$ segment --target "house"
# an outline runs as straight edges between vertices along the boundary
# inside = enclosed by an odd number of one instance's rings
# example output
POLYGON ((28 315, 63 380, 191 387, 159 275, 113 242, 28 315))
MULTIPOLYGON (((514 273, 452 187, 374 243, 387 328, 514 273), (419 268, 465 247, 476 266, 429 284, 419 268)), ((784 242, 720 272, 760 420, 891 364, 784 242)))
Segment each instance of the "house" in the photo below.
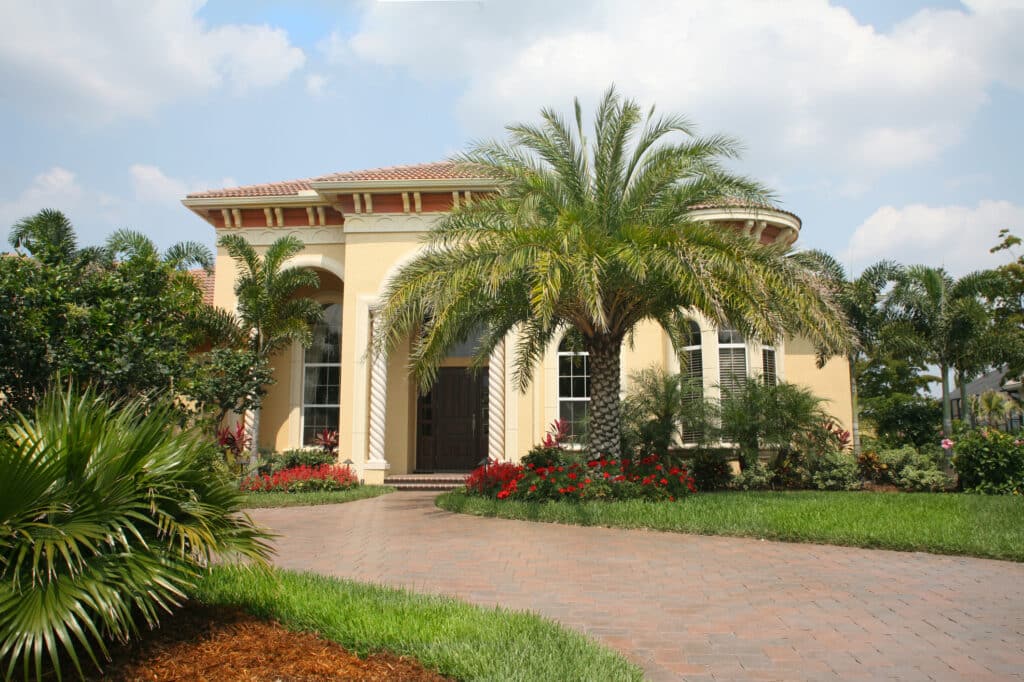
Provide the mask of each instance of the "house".
MULTIPOLYGON (((557 417, 578 425, 586 414, 589 392, 587 357, 558 344, 549 348, 530 388, 523 394, 511 383, 511 353, 499 347, 483 372, 467 373, 473 341, 452 349, 430 394, 419 396, 407 371, 407 350, 386 358, 369 355, 375 306, 389 277, 421 247, 421 237, 441 215, 478 194, 494 190, 490 181, 469 175, 448 162, 440 162, 333 174, 307 179, 240 187, 190 194, 182 203, 221 234, 241 234, 259 249, 288 233, 301 239, 307 247, 292 263, 313 268, 320 274, 320 290, 307 292, 325 307, 324 321, 315 330, 315 343, 307 351, 297 345, 273 359, 276 382, 265 399, 260 428, 261 446, 283 449, 309 444, 321 429, 338 429, 341 458, 352 460, 362 479, 380 484, 386 474, 473 469, 484 457, 514 460, 525 454, 557 417)), ((789 338, 773 347, 697 317, 685 352, 687 373, 700 380, 708 397, 745 374, 804 384, 829 401, 828 408, 845 429, 851 424, 850 379, 846 360, 834 359, 818 370, 813 347, 801 338, 789 338)), ((728 229, 740 230, 753 240, 795 242, 803 225, 797 215, 774 208, 728 205, 700 207, 695 216, 728 229)), ((653 321, 637 327, 633 344, 623 350, 623 375, 653 365, 679 372, 680 362, 663 331, 653 321)), ((235 264, 222 248, 216 256, 214 303, 233 310, 235 264)))
MULTIPOLYGON (((1011 405, 1019 406, 1022 400, 1021 381, 1009 375, 1009 367, 1005 365, 996 368, 967 383, 964 388, 964 392, 969 400, 976 400, 989 391, 1001 393, 1012 400, 1011 405)), ((998 425, 1001 429, 1012 432, 1018 432, 1024 425, 1024 413, 1019 409, 1012 409, 998 425)), ((960 388, 955 388, 950 393, 952 418, 959 420, 964 418, 963 401, 960 388)))

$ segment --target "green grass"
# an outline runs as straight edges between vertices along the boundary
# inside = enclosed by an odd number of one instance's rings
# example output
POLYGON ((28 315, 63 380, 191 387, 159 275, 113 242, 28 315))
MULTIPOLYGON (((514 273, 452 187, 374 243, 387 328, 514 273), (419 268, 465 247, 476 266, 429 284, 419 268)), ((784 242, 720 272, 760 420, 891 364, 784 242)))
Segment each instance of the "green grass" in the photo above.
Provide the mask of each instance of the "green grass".
POLYGON ((299 493, 275 492, 247 493, 244 508, 270 508, 300 506, 309 506, 342 503, 371 498, 393 492, 395 488, 387 486, 363 485, 343 491, 329 492, 303 492, 299 493))
POLYGON ((639 501, 574 503, 554 502, 544 504, 490 500, 454 492, 439 496, 437 505, 450 511, 485 516, 580 525, 594 525, 716 535, 723 535, 983 557, 1024 561, 1024 497, 913 493, 825 492, 731 492, 694 495, 679 503, 639 501))
POLYGON ((451 598, 419 595, 406 591, 329 578, 306 573, 218 566, 199 584, 194 596, 203 603, 237 605, 259 617, 274 618, 290 629, 316 632, 361 655, 382 650, 413 657, 427 667, 461 680, 642 680, 642 671, 613 651, 537 615, 498 608, 480 608, 451 598))

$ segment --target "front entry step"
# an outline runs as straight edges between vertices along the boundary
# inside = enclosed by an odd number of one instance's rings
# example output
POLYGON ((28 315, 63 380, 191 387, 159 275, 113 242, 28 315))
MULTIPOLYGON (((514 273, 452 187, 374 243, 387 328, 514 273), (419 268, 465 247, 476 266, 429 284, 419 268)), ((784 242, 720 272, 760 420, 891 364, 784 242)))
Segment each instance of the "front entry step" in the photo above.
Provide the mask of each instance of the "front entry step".
POLYGON ((455 474, 416 474, 398 475, 385 477, 384 485, 396 487, 399 491, 447 491, 464 487, 467 474, 453 473, 455 474))

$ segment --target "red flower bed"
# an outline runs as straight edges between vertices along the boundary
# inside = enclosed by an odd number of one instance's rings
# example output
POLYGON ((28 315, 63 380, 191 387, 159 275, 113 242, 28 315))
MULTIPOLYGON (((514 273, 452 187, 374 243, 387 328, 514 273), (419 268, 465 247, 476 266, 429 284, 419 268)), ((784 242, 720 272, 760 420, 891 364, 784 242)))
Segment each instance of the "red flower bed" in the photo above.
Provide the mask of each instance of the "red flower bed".
POLYGON ((467 492, 504 499, 535 501, 557 500, 624 499, 678 500, 696 491, 694 479, 685 468, 664 464, 659 456, 651 455, 636 461, 601 458, 590 460, 584 464, 576 463, 564 465, 538 466, 530 462, 525 467, 509 463, 498 463, 477 469, 467 480, 467 492))
POLYGON ((291 492, 336 491, 344 490, 358 485, 358 480, 348 466, 341 466, 325 464, 313 467, 304 465, 282 470, 272 474, 253 475, 243 479, 240 485, 244 492, 291 492))

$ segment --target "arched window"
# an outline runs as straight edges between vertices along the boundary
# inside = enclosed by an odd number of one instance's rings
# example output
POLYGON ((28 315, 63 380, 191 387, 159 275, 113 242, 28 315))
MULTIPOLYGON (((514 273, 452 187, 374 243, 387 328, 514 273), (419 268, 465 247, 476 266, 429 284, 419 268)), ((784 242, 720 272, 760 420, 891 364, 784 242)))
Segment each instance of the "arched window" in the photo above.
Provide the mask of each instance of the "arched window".
POLYGON ((314 326, 311 346, 304 352, 303 374, 302 445, 311 445, 319 433, 325 430, 337 431, 339 427, 340 411, 340 348, 342 309, 341 304, 330 304, 323 307, 323 319, 314 326))
POLYGON ((727 392, 741 386, 746 380, 747 374, 746 344, 742 332, 726 324, 720 327, 718 334, 719 354, 719 383, 723 392, 727 392))
POLYGON ((589 356, 587 352, 573 349, 564 338, 558 348, 558 385, 559 419, 568 423, 571 437, 583 435, 589 408, 590 396, 590 379, 589 356))
MULTIPOLYGON (((685 363, 681 373, 685 382, 683 397, 682 397, 684 405, 696 403, 703 399, 703 383, 701 333, 699 325, 693 321, 689 321, 686 344, 682 350, 682 359, 685 363)), ((682 434, 684 443, 698 443, 703 435, 700 429, 690 428, 684 423, 682 434)))

